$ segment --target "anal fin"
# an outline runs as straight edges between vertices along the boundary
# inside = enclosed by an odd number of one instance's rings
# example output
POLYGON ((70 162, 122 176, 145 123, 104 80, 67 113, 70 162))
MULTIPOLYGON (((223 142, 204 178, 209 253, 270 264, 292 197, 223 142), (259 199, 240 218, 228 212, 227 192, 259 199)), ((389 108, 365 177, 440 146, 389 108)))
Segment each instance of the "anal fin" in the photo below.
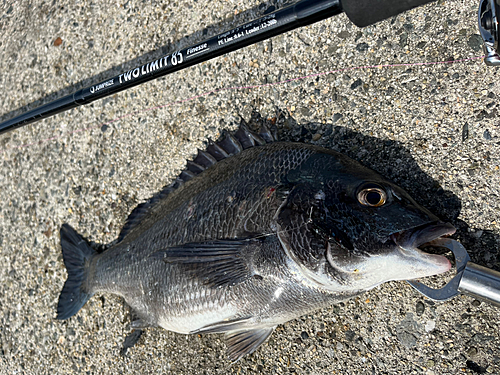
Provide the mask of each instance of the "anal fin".
POLYGON ((256 329, 240 331, 235 331, 226 333, 227 349, 227 356, 232 362, 236 362, 244 356, 253 352, 261 345, 265 342, 273 331, 275 327, 265 327, 256 329))
POLYGON ((232 362, 236 362, 244 356, 253 352, 261 345, 265 342, 273 331, 275 327, 265 327, 251 328, 251 324, 255 324, 253 317, 245 317, 232 320, 223 321, 208 325, 190 333, 225 333, 227 344, 227 356, 232 362))

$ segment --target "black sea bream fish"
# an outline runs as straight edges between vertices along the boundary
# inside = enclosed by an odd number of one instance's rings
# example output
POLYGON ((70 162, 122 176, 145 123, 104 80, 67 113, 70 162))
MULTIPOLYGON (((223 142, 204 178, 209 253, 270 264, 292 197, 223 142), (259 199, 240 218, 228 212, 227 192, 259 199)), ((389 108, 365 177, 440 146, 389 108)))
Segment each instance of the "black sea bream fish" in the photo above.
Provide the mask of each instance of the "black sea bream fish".
POLYGON ((117 242, 103 253, 98 253, 67 224, 61 227, 61 245, 68 276, 60 297, 57 311, 59 320, 73 316, 96 292, 107 292, 122 296, 138 318, 132 323, 133 327, 157 326, 179 333, 226 333, 229 358, 234 361, 253 351, 267 339, 277 325, 369 290, 386 281, 411 279, 438 274, 450 269, 450 263, 445 257, 422 252, 417 247, 440 236, 452 234, 454 229, 420 206, 402 189, 342 154, 313 145, 274 141, 273 134, 264 126, 258 135, 242 126, 234 136, 228 134, 220 143, 210 143, 206 151, 200 151, 173 185, 133 211, 117 242))

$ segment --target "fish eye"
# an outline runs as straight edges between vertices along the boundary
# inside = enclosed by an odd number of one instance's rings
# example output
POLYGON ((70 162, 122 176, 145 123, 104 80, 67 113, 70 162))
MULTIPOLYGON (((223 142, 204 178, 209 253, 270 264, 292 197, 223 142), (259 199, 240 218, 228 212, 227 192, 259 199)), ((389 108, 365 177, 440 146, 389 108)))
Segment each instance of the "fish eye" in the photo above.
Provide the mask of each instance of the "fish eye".
POLYGON ((365 206, 374 207, 379 207, 385 204, 387 200, 387 194, 382 188, 378 187, 366 187, 359 191, 357 196, 360 203, 365 206))

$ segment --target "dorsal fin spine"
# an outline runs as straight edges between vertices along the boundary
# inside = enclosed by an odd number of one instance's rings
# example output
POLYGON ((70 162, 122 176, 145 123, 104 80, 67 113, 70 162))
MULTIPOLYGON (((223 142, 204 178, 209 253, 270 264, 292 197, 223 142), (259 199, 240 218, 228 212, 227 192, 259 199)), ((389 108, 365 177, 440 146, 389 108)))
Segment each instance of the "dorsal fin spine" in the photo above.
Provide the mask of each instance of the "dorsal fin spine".
POLYGON ((267 143, 271 143, 277 140, 277 139, 273 133, 267 126, 265 123, 263 123, 260 128, 259 132, 259 136, 267 143))
POLYGON ((198 174, 205 170, 206 168, 199 164, 193 161, 187 161, 187 169, 193 173, 196 174, 198 174))
POLYGON ((218 143, 220 147, 221 147, 225 150, 227 154, 231 156, 237 154, 243 150, 243 147, 236 137, 226 131, 225 133, 225 137, 218 143))
POLYGON ((212 155, 207 152, 202 150, 198 150, 198 152, 197 156, 194 161, 196 163, 206 168, 207 168, 216 163, 217 161, 212 155))
POLYGON ((212 142, 207 146, 207 151, 218 161, 228 157, 229 155, 223 148, 216 143, 212 142))
POLYGON ((238 130, 236 131, 235 136, 238 140, 244 149, 251 147, 254 147, 256 144, 254 137, 252 137, 252 134, 244 124, 241 124, 238 130))

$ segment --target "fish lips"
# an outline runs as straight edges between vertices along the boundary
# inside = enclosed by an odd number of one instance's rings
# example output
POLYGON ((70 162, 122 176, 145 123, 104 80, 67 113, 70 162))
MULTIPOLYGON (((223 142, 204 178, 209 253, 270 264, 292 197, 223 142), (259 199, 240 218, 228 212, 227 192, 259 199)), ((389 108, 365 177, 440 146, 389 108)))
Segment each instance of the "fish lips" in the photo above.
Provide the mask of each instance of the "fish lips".
POLYGON ((439 222, 414 228, 393 234, 391 237, 398 247, 398 250, 404 255, 415 259, 416 262, 422 262, 427 264, 428 268, 427 274, 416 275, 407 279, 434 275, 445 272, 451 269, 451 262, 444 256, 427 253, 419 249, 419 247, 440 237, 452 235, 456 230, 454 226, 448 223, 439 222))
POLYGON ((338 291, 369 290, 385 282, 397 280, 408 280, 431 276, 446 272, 451 269, 451 263, 446 257, 427 253, 419 249, 418 247, 443 236, 450 235, 456 231, 452 225, 434 221, 430 223, 392 234, 389 239, 379 251, 359 255, 351 254, 347 256, 337 254, 332 247, 328 245, 327 256, 328 264, 333 276, 328 281, 311 273, 314 280, 329 289, 338 291))
POLYGON ((456 230, 454 226, 448 223, 439 222, 439 223, 428 224, 393 234, 393 241, 399 246, 403 248, 417 248, 442 236, 452 235, 456 230))

